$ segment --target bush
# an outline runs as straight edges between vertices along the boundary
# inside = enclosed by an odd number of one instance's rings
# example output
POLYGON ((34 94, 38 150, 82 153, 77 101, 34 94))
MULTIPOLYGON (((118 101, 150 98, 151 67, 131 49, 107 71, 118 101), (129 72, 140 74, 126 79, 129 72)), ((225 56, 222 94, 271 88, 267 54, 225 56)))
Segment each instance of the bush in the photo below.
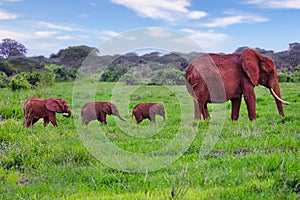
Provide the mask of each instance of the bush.
POLYGON ((122 77, 121 81, 128 85, 136 85, 141 84, 140 80, 138 78, 137 79, 135 75, 131 74, 126 74, 122 77))
POLYGON ((151 83, 149 84, 156 85, 183 85, 184 83, 184 72, 183 72, 179 70, 174 69, 170 69, 168 70, 159 70, 155 76, 151 79, 151 83))
POLYGON ((75 69, 59 68, 58 68, 54 70, 55 76, 55 81, 61 82, 62 81, 72 81, 76 79, 77 75, 77 70, 75 69))
POLYGON ((8 87, 9 83, 10 80, 4 72, 0 72, 0 88, 3 88, 8 87))
POLYGON ((296 82, 300 82, 300 66, 299 64, 296 68, 295 66, 295 71, 293 75, 293 80, 296 82))
POLYGON ((20 89, 24 89, 35 88, 42 85, 52 85, 54 80, 54 74, 53 72, 39 71, 35 71, 30 73, 28 72, 23 72, 19 74, 12 78, 11 79, 8 85, 13 91, 20 89))
POLYGON ((102 74, 100 78, 100 81, 109 82, 115 82, 119 81, 119 80, 130 68, 131 67, 125 68, 124 68, 120 66, 113 66, 115 67, 110 67, 105 70, 102 74))
POLYGON ((14 105, 10 107, 4 107, 0 108, 0 114, 1 118, 7 119, 14 118, 20 119, 23 118, 23 112, 21 108, 18 106, 14 105))
POLYGON ((28 82, 24 76, 20 75, 17 75, 11 79, 9 83, 9 88, 13 91, 15 91, 21 89, 27 89, 31 88, 31 86, 29 82, 28 82))
POLYGON ((55 80, 55 73, 51 71, 43 71, 39 72, 41 78, 40 79, 40 85, 53 85, 53 84, 55 80))
POLYGON ((77 75, 77 70, 75 69, 65 68, 67 67, 59 65, 53 64, 49 65, 46 66, 46 67, 50 72, 48 73, 51 73, 52 82, 57 81, 57 82, 68 81, 72 81, 76 79, 77 75))
POLYGON ((40 81, 40 77, 41 78, 39 73, 37 72, 30 72, 32 73, 27 72, 23 72, 21 73, 16 76, 21 76, 25 78, 31 86, 31 87, 35 87, 39 85, 40 81))
POLYGON ((278 73, 278 81, 281 82, 294 82, 292 75, 285 73, 278 73))

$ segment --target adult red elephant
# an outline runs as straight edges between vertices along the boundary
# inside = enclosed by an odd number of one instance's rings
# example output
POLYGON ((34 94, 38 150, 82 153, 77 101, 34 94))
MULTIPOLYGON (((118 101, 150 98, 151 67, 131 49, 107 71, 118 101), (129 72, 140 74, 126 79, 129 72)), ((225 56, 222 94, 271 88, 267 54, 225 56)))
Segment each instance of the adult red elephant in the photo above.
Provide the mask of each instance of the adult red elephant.
POLYGON ((104 124, 107 124, 106 117, 106 115, 113 115, 118 116, 119 119, 123 121, 125 121, 120 115, 118 111, 117 107, 114 103, 108 102, 87 102, 82 108, 81 113, 82 123, 83 125, 87 125, 90 121, 95 120, 97 120, 104 124))
POLYGON ((166 121, 165 116, 165 112, 164 105, 161 103, 139 103, 141 104, 137 104, 133 109, 132 116, 134 115, 137 122, 138 123, 142 122, 144 119, 148 119, 152 122, 155 122, 155 115, 160 115, 163 117, 164 121, 166 121))
POLYGON ((29 99, 24 103, 23 108, 24 115, 26 126, 27 128, 31 126, 35 123, 41 118, 45 119, 44 120, 44 126, 46 126, 50 121, 55 127, 59 126, 57 124, 56 117, 56 113, 67 113, 67 115, 62 115, 67 118, 71 117, 71 111, 70 107, 66 101, 67 100, 65 100, 61 98, 46 98, 46 99, 34 97, 29 99))
POLYGON ((192 61, 187 68, 185 76, 187 90, 194 99, 195 113, 195 119, 201 119, 201 113, 204 119, 210 118, 209 113, 207 108, 207 104, 212 102, 219 103, 225 102, 231 99, 232 107, 231 120, 238 120, 242 95, 243 95, 247 106, 249 120, 256 120, 256 98, 254 90, 254 86, 262 85, 268 88, 275 99, 278 111, 281 116, 284 116, 284 112, 282 104, 288 104, 288 102, 282 100, 279 86, 275 64, 271 58, 263 56, 258 52, 252 49, 245 49, 242 53, 226 54, 209 54, 200 56, 192 61))

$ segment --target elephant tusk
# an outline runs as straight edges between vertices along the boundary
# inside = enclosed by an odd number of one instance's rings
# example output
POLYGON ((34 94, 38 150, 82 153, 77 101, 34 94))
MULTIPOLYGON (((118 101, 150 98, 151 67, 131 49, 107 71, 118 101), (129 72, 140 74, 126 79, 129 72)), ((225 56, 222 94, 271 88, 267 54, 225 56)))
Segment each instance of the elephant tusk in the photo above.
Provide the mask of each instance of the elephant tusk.
POLYGON ((283 104, 287 105, 291 103, 288 102, 283 100, 279 97, 278 96, 271 87, 270 90, 273 96, 279 101, 283 104))
POLYGON ((66 114, 63 114, 63 117, 70 118, 71 116, 71 112, 68 112, 67 116, 66 114))

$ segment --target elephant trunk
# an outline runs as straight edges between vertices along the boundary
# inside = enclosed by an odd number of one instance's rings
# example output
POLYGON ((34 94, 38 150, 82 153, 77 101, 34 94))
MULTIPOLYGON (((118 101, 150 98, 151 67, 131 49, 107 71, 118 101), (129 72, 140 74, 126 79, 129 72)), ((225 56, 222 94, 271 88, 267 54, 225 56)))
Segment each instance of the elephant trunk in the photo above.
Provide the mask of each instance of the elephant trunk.
POLYGON ((66 112, 67 114, 68 115, 63 114, 64 117, 69 118, 71 117, 71 111, 70 110, 66 112))
POLYGON ((118 117, 120 120, 125 121, 127 121, 121 117, 118 111, 112 110, 113 111, 112 114, 118 117))
POLYGON ((281 95, 278 82, 276 82, 273 87, 271 87, 269 88, 270 92, 274 98, 277 106, 278 111, 281 116, 284 116, 284 113, 282 104, 288 104, 290 103, 281 99, 281 95))
POLYGON ((121 117, 117 108, 115 104, 112 103, 111 106, 111 114, 118 117, 120 120, 125 121, 127 121, 121 117))
POLYGON ((119 114, 115 115, 121 120, 125 122, 126 120, 122 118, 119 114))

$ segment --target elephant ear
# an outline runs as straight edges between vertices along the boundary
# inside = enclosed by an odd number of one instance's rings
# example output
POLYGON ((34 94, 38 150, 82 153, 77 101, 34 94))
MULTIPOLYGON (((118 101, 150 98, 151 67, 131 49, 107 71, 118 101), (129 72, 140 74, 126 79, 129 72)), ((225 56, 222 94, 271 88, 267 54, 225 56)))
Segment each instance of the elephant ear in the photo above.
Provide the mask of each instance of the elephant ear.
POLYGON ((58 99, 52 98, 50 98, 46 100, 46 104, 45 105, 48 110, 51 111, 60 113, 63 112, 60 105, 60 101, 58 99))
POLYGON ((112 104, 108 103, 104 105, 103 105, 101 109, 103 112, 109 115, 111 115, 112 111, 111 110, 111 105, 112 104))
POLYGON ((249 78, 252 84, 256 86, 259 84, 260 70, 260 61, 262 56, 256 51, 252 49, 247 49, 242 53, 241 58, 241 62, 242 68, 245 72, 249 78))

